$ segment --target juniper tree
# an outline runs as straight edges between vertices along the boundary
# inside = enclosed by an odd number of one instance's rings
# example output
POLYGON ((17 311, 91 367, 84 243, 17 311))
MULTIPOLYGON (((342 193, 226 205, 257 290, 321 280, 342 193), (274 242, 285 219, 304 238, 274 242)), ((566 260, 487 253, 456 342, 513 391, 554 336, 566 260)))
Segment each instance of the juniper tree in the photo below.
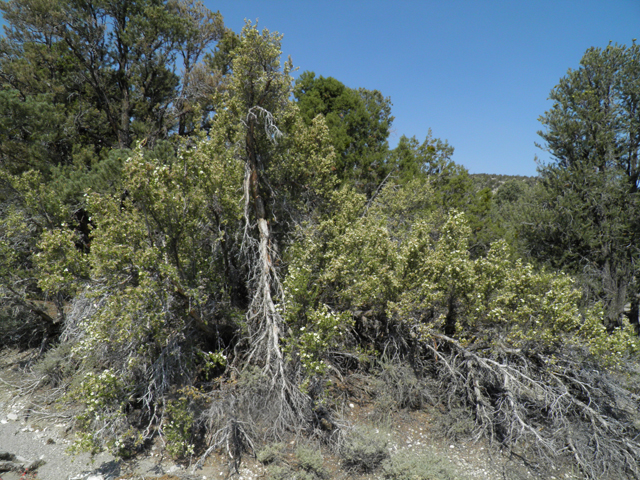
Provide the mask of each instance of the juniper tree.
POLYGON ((354 184, 359 190, 371 195, 389 173, 387 162, 388 146, 387 142, 391 126, 394 118, 391 114, 391 101, 376 90, 358 89, 351 89, 332 77, 316 77, 313 72, 304 72, 296 81, 294 94, 302 114, 308 125, 319 114, 323 114, 329 127, 332 143, 337 153, 336 170, 341 181, 354 184))
MULTIPOLYGON (((85 201, 92 214, 91 247, 85 255, 74 248, 75 233, 62 225, 53 225, 38 243, 39 286, 45 293, 63 293, 75 307, 65 322, 63 337, 74 344, 73 357, 82 370, 92 371, 96 361, 119 379, 102 397, 99 410, 91 409, 85 394, 94 377, 88 378, 75 397, 89 406, 82 423, 85 433, 80 447, 93 448, 106 441, 133 442, 126 434, 127 421, 122 414, 130 401, 142 405, 148 436, 163 425, 165 399, 172 388, 188 386, 198 379, 198 368, 212 368, 225 352, 234 351, 234 368, 257 365, 271 384, 265 404, 277 412, 270 427, 275 436, 288 428, 306 425, 309 399, 299 390, 296 362, 289 362, 282 353, 284 301, 280 281, 280 247, 287 244, 292 225, 308 215, 334 185, 332 170, 334 156, 325 124, 320 117, 307 127, 291 99, 290 62, 280 65, 280 36, 247 25, 242 32, 227 87, 215 97, 217 112, 207 133, 201 132, 196 141, 185 141, 177 151, 138 147, 123 162, 123 185, 128 195, 87 191, 85 201), (207 345, 218 348, 209 355, 207 345)), ((228 432, 228 423, 213 430, 228 432)))

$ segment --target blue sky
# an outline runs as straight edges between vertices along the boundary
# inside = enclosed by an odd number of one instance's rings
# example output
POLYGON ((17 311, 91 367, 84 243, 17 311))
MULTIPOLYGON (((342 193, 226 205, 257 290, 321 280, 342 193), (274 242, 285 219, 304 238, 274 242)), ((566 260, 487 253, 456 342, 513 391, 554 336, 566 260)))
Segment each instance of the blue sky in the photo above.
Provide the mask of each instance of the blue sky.
POLYGON ((335 77, 350 87, 376 89, 391 98, 395 118, 390 143, 393 147, 402 134, 423 140, 430 127, 435 137, 446 139, 455 147, 454 160, 473 173, 492 173, 516 175, 536 175, 535 155, 548 161, 547 153, 535 147, 540 127, 538 119, 549 107, 548 94, 569 68, 577 68, 586 49, 592 46, 604 47, 609 43, 630 44, 633 38, 640 38, 640 0, 321 0, 203 0, 207 7, 221 12, 228 27, 239 33, 246 19, 259 20, 259 27, 284 34, 282 54, 291 56, 300 73, 308 69, 319 75, 335 77))
POLYGON ((391 98, 395 119, 390 143, 394 146, 401 135, 415 136, 422 141, 431 127, 434 136, 446 139, 455 147, 454 160, 475 173, 536 175, 535 155, 547 160, 547 154, 534 146, 541 126, 537 118, 549 108, 548 94, 569 68, 577 68, 584 52, 591 46, 605 47, 609 41, 630 45, 633 38, 640 37, 640 0, 509 0, 386 1, 226 0, 220 1, 204 0, 206 7, 221 12, 228 27, 240 32, 245 18, 259 21, 259 27, 284 34, 283 53, 290 56, 300 72, 311 69, 318 75, 333 76, 350 87, 376 89, 391 98))

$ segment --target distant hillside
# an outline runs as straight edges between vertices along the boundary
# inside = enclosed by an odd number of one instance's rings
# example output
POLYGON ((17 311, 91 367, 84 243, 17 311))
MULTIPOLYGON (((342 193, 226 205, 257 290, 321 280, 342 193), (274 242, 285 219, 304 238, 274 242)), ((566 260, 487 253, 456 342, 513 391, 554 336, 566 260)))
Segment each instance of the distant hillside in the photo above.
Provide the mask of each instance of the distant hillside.
POLYGON ((494 192, 503 184, 510 180, 512 180, 525 183, 529 185, 533 185, 538 181, 539 177, 535 176, 507 175, 491 174, 469 174, 477 191, 481 190, 488 187, 494 192))

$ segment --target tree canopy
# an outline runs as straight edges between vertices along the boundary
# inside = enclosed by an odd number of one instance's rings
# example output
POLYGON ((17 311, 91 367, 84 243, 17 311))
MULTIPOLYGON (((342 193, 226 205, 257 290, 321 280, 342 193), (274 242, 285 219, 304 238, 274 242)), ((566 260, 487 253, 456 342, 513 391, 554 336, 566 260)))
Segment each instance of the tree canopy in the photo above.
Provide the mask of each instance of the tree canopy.
POLYGON ((125 2, 116 0, 80 2, 65 0, 47 2, 20 0, 0 4, 7 25, 0 46, 0 90, 7 112, 28 109, 36 114, 22 116, 23 120, 32 124, 6 130, 1 161, 18 172, 32 166, 69 164, 75 161, 91 162, 91 157, 104 149, 131 147, 134 141, 146 139, 151 145, 176 129, 183 133, 193 130, 193 112, 196 107, 205 108, 212 91, 197 73, 204 67, 199 62, 210 47, 223 35, 222 17, 205 9, 199 2, 156 0, 125 2), (25 159, 25 143, 46 145, 40 152, 30 149, 25 159), (26 136, 28 131, 38 139, 26 136))
POLYGON ((338 177, 344 181, 354 182, 360 190, 371 194, 389 172, 386 160, 389 133, 394 118, 391 114, 391 101, 376 90, 372 91, 361 88, 356 90, 349 88, 334 78, 316 77, 314 72, 303 72, 296 81, 294 93, 303 117, 308 125, 319 113, 324 116, 330 132, 332 143, 338 155, 336 165, 338 177))
POLYGON ((636 324, 638 320, 638 285, 639 231, 636 212, 638 208, 638 156, 640 149, 640 85, 638 81, 640 69, 640 47, 634 43, 629 47, 616 45, 589 49, 582 58, 580 68, 568 72, 551 92, 552 108, 539 119, 545 128, 540 133, 544 147, 552 156, 553 161, 540 167, 541 185, 536 192, 537 209, 521 228, 529 249, 535 257, 557 268, 565 268, 581 276, 593 301, 600 300, 604 302, 610 327, 618 325, 620 316, 624 311, 636 324))
POLYGON ((638 46, 588 50, 578 71, 570 71, 553 91, 554 107, 542 117, 545 146, 554 156, 537 181, 480 179, 452 160, 454 147, 428 133, 424 140, 404 136, 390 149, 391 101, 376 90, 351 89, 335 79, 306 72, 294 81, 292 60, 282 61, 281 35, 246 22, 240 33, 225 29, 221 17, 195 2, 180 0, 11 0, 0 4, 9 26, 0 42, 0 346, 36 347, 35 386, 48 389, 59 408, 75 408, 76 451, 108 449, 123 458, 138 453, 160 436, 172 458, 204 458, 225 446, 236 469, 242 456, 260 443, 312 437, 344 455, 352 432, 341 412, 354 389, 364 398, 384 383, 388 390, 379 403, 386 412, 431 405, 454 418, 464 411, 472 433, 546 466, 570 460, 588 478, 640 478, 636 332, 620 314, 637 307, 637 229, 638 154, 638 46))

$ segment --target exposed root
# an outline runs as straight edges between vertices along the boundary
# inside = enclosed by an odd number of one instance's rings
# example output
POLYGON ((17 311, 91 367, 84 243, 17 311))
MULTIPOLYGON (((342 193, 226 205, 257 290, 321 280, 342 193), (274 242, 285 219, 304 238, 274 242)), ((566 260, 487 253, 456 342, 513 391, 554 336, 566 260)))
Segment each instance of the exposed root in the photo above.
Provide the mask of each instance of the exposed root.
POLYGON ((477 436, 485 436, 522 455, 534 453, 541 466, 563 456, 571 456, 587 478, 640 478, 640 443, 637 438, 640 433, 634 424, 640 417, 637 404, 632 393, 615 386, 615 382, 605 373, 594 369, 587 363, 579 364, 580 352, 572 351, 563 356, 548 359, 539 353, 506 354, 499 359, 480 355, 451 338, 443 335, 430 334, 440 344, 438 350, 430 341, 424 342, 424 348, 432 354, 437 366, 443 397, 450 407, 459 402, 474 407, 477 427, 477 436))
POLYGON ((226 425, 219 429, 211 435, 210 446, 196 463, 193 468, 193 471, 202 467, 207 457, 215 450, 224 447, 229 459, 229 470, 238 473, 243 454, 248 453, 254 457, 256 449, 250 435, 248 425, 239 421, 235 418, 230 418, 226 425))
POLYGON ((308 410, 307 398, 296 388, 289 391, 283 389, 285 384, 294 385, 293 381, 280 382, 274 387, 272 379, 264 375, 261 368, 248 366, 239 376, 237 383, 230 384, 221 390, 214 392, 210 408, 204 415, 204 422, 208 433, 208 447, 195 466, 203 464, 207 456, 216 451, 224 451, 229 455, 232 468, 237 468, 243 454, 253 454, 255 450, 255 443, 282 439, 286 433, 301 434, 301 426, 310 424, 311 420, 308 410))

